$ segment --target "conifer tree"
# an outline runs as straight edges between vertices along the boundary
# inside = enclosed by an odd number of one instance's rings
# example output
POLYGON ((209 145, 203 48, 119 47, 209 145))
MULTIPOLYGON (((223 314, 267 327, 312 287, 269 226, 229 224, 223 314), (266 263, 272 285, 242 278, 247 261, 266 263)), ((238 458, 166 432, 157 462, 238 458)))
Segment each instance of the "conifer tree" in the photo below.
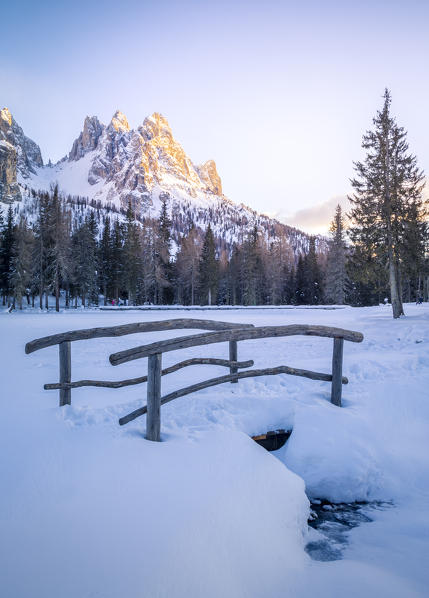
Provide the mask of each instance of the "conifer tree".
POLYGON ((135 222, 131 206, 129 202, 126 219, 123 252, 123 280, 128 295, 128 299, 131 305, 135 305, 136 303, 140 280, 142 272, 142 251, 140 235, 140 228, 135 222))
POLYGON ((98 256, 99 272, 99 286, 104 298, 104 305, 107 305, 108 293, 111 285, 112 253, 112 243, 110 225, 110 220, 109 216, 105 216, 102 234, 98 250, 99 258, 98 256))
MULTIPOLYGON (((37 218, 34 229, 35 235, 35 241, 33 245, 33 253, 32 284, 34 291, 39 293, 39 306, 42 311, 43 307, 43 297, 46 290, 47 278, 47 263, 48 235, 49 193, 40 193, 38 197, 38 207, 37 218)), ((46 306, 48 302, 48 295, 46 291, 46 306)))
POLYGON ((158 226, 158 233, 156 241, 156 276, 158 301, 160 304, 172 302, 172 275, 171 252, 171 229, 172 223, 168 215, 168 201, 169 195, 166 193, 160 195, 161 202, 161 209, 158 226))
POLYGON ((305 265, 304 259, 301 253, 298 259, 295 278, 295 285, 294 283, 295 290, 295 294, 294 303, 298 305, 306 303, 307 301, 306 290, 307 292, 307 283, 305 265))
POLYGON ((194 305, 195 303, 198 279, 198 274, 201 251, 201 244, 197 229, 192 223, 188 233, 182 237, 180 244, 180 248, 176 258, 176 280, 179 303, 182 303, 194 305))
POLYGON ((242 257, 243 261, 242 265, 243 269, 242 275, 243 285, 243 295, 242 300, 245 305, 255 305, 260 303, 264 303, 264 276, 261 252, 261 248, 259 242, 259 235, 256 223, 243 245, 242 257))
POLYGON ((111 241, 111 272, 110 270, 113 297, 117 304, 119 303, 119 298, 123 280, 123 272, 124 268, 123 261, 123 229, 118 219, 116 219, 113 226, 113 231, 111 241))
POLYGON ((367 152, 365 160, 354 164, 356 176, 351 182, 355 193, 349 198, 353 205, 350 215, 352 219, 352 225, 350 229, 350 236, 355 246, 361 246, 368 242, 374 247, 377 258, 387 265, 393 317, 398 319, 403 313, 401 279, 401 264, 404 252, 404 230, 408 217, 410 205, 414 204, 418 219, 423 217, 424 207, 421 196, 424 175, 417 165, 416 157, 409 153, 405 130, 398 126, 390 112, 391 94, 386 88, 384 95, 384 105, 373 120, 374 130, 367 132, 363 138, 362 146, 367 152))
POLYGON ((7 212, 6 223, 2 232, 2 241, 0 245, 0 282, 3 301, 3 305, 8 304, 9 306, 9 298, 11 293, 10 278, 13 245, 14 241, 14 225, 13 210, 10 204, 7 212))
POLYGON ((316 305, 321 303, 323 296, 322 273, 318 261, 316 251, 315 237, 311 235, 309 242, 309 249, 303 260, 304 276, 304 298, 303 302, 307 304, 316 305))
POLYGON ((82 224, 78 227, 73 236, 73 249, 74 281, 81 297, 82 306, 88 305, 92 302, 96 301, 97 295, 97 244, 96 242, 97 228, 93 210, 91 210, 82 224))
POLYGON ((60 302, 60 293, 61 283, 69 280, 71 273, 70 220, 62 199, 59 195, 58 186, 55 186, 49 201, 48 218, 49 244, 47 250, 47 276, 51 284, 51 287, 55 295, 56 312, 59 312, 60 302))
POLYGON ((329 249, 327 259, 325 297, 328 302, 341 305, 345 302, 345 296, 347 280, 346 271, 346 248, 344 228, 344 221, 341 206, 337 205, 334 218, 330 227, 330 234, 329 249))
POLYGON ((28 227, 24 218, 20 218, 20 220, 14 231, 14 239, 13 243, 9 277, 10 283, 10 288, 13 294, 13 303, 14 307, 18 303, 19 309, 22 309, 22 299, 25 294, 27 297, 27 303, 29 303, 29 287, 31 279, 32 257, 32 245, 34 241, 34 236, 32 232, 28 227))
POLYGON ((212 305, 212 302, 216 300, 216 295, 218 283, 218 263, 216 257, 215 241, 211 227, 209 222, 204 238, 201 254, 199 270, 200 303, 205 304, 212 305))

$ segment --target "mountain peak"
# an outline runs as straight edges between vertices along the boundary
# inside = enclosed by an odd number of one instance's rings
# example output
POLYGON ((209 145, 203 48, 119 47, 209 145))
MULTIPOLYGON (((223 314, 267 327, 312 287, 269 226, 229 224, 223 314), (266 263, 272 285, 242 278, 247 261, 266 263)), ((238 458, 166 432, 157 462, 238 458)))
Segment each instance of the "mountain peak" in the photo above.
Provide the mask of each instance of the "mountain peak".
POLYGON ((104 130, 104 126, 101 124, 96 116, 88 117, 85 118, 83 129, 79 136, 74 142, 71 150, 69 154, 69 160, 78 160, 83 157, 86 153, 95 149, 98 145, 98 141, 104 130))
POLYGON ((220 177, 217 171, 216 164, 214 160, 209 160, 204 163, 196 168, 200 178, 210 192, 216 195, 221 196, 223 195, 222 189, 222 185, 220 177))
POLYGON ((113 116, 110 125, 118 132, 126 132, 130 131, 130 127, 128 121, 126 117, 121 111, 117 110, 113 116))
POLYGON ((156 137, 166 137, 173 138, 172 131, 170 126, 166 118, 161 114, 155 111, 153 114, 145 119, 142 127, 139 128, 139 132, 143 135, 144 139, 148 141, 156 137))
POLYGON ((1 120, 5 121, 9 126, 10 128, 12 125, 12 115, 7 107, 4 107, 0 112, 0 116, 1 120))

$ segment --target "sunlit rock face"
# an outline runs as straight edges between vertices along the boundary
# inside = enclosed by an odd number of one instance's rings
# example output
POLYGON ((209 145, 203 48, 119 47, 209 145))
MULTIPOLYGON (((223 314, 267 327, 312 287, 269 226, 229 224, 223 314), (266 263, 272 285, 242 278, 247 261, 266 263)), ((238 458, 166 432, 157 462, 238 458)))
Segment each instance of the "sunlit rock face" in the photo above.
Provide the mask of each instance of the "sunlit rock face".
POLYGON ((18 174, 24 179, 28 179, 31 175, 36 173, 37 168, 43 166, 43 163, 39 146, 30 139, 24 135, 22 128, 18 125, 7 108, 3 108, 0 112, 0 201, 9 202, 15 201, 21 199, 21 194, 18 184, 18 174))
POLYGON ((161 193, 176 196, 206 200, 212 195, 222 198, 222 186, 214 161, 209 161, 201 166, 195 166, 175 138, 166 118, 157 112, 148 117, 137 130, 131 129, 125 115, 117 110, 108 126, 102 125, 95 116, 85 118, 83 130, 74 143, 68 159, 76 162, 92 151, 87 177, 89 185, 98 187, 93 198, 118 204, 125 208, 130 202, 144 211, 153 205, 153 200, 159 198, 161 193))
POLYGON ((99 139, 105 128, 99 121, 97 117, 90 117, 86 116, 84 123, 84 127, 83 130, 79 136, 74 142, 71 150, 69 154, 69 160, 78 160, 86 155, 90 151, 96 149, 99 139))
POLYGON ((197 171, 201 180, 205 184, 208 191, 216 195, 222 195, 222 186, 220 176, 218 175, 215 162, 212 160, 210 160, 197 167, 197 171))
POLYGON ((0 201, 8 203, 22 199, 19 187, 16 180, 16 171, 17 157, 15 148, 9 143, 3 140, 0 140, 0 201))

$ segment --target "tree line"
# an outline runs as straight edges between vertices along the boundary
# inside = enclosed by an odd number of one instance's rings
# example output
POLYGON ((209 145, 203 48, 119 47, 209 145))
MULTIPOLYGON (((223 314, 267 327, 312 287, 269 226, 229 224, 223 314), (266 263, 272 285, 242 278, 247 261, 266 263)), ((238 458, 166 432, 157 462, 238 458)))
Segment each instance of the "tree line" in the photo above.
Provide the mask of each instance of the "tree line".
POLYGON ((331 225, 327 244, 321 244, 318 238, 310 236, 306 247, 295 248, 285 233, 269 237, 265 228, 256 226, 239 235, 240 240, 229 246, 214 236, 210 221, 205 230, 194 225, 191 218, 181 224, 183 233, 173 239, 167 196, 161 196, 161 210, 158 218, 137 218, 131 203, 123 217, 90 203, 81 210, 59 194, 57 186, 49 192, 33 193, 35 212, 32 227, 22 214, 15 220, 11 205, 4 221, 0 212, 0 289, 3 304, 21 308, 24 301, 48 309, 48 295, 54 295, 57 311, 63 295, 65 307, 104 304, 219 304, 230 305, 327 304, 375 305, 387 298, 391 300, 394 318, 403 314, 403 302, 421 297, 427 301, 429 292, 428 235, 426 203, 422 197, 424 178, 415 158, 409 151, 405 132, 390 114, 391 94, 386 89, 383 106, 374 119, 374 129, 363 136, 366 160, 354 164, 356 175, 351 182, 354 192, 350 199, 352 206, 347 225, 341 207, 337 206, 331 225), (105 213, 102 221, 95 215, 105 213))

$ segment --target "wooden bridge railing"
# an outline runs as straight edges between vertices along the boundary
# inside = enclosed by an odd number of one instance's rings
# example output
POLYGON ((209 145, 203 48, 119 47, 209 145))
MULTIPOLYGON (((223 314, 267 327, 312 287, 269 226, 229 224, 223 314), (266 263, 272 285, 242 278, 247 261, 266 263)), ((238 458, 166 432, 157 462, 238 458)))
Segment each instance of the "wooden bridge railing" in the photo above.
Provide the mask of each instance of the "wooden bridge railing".
POLYGON ((331 403, 341 407, 342 384, 348 384, 347 378, 342 376, 343 346, 344 340, 355 342, 362 342, 364 336, 359 332, 351 331, 333 327, 306 325, 288 325, 222 330, 166 340, 140 346, 113 354, 109 358, 112 365, 117 365, 137 359, 148 357, 148 372, 147 405, 140 408, 120 419, 119 423, 123 425, 142 415, 147 413, 146 439, 160 441, 160 409, 161 405, 180 397, 205 388, 227 382, 237 381, 242 378, 271 375, 276 375, 282 373, 301 376, 317 380, 331 381, 331 403), (263 338, 282 337, 293 335, 306 335, 333 338, 332 374, 328 374, 293 368, 286 366, 245 371, 215 378, 178 390, 161 397, 162 353, 198 346, 228 341, 230 345, 239 341, 263 338))
MULTIPOLYGON (((28 354, 50 346, 59 345, 59 363, 60 379, 59 383, 50 383, 43 385, 46 390, 59 389, 59 406, 71 404, 71 389, 86 386, 94 386, 114 388, 118 388, 142 383, 147 381, 147 376, 119 381, 80 380, 75 382, 71 382, 71 342, 106 337, 117 337, 125 335, 148 332, 181 329, 219 330, 248 328, 253 326, 252 324, 232 323, 228 322, 185 318, 160 321, 131 323, 112 327, 103 327, 84 329, 65 332, 36 339, 26 344, 24 353, 28 354)), ((219 365, 231 368, 229 373, 236 373, 238 368, 252 367, 253 361, 237 362, 237 351, 235 342, 231 341, 229 350, 231 355, 235 355, 235 359, 221 360, 207 358, 186 360, 162 371, 162 375, 168 374, 190 365, 202 364, 219 365)))
POLYGON ((342 384, 348 384, 347 378, 342 376, 343 346, 345 340, 353 342, 362 342, 364 336, 358 332, 333 327, 310 325, 298 325, 255 327, 250 324, 237 324, 217 321, 190 319, 171 320, 130 324, 112 327, 77 330, 45 337, 28 342, 24 350, 28 353, 53 345, 59 344, 60 370, 60 382, 45 384, 44 389, 60 389, 60 405, 71 404, 71 389, 84 386, 96 386, 116 388, 147 382, 147 404, 120 419, 119 422, 122 426, 147 412, 146 439, 159 441, 161 425, 160 411, 161 405, 196 391, 227 382, 237 383, 241 378, 275 375, 282 373, 331 382, 331 401, 334 405, 341 406, 342 384), (139 346, 112 354, 109 358, 111 365, 117 365, 148 356, 148 375, 120 381, 81 380, 71 383, 71 341, 105 337, 112 337, 144 332, 180 329, 207 329, 209 332, 170 339, 139 346), (253 360, 238 362, 237 357, 237 345, 238 341, 266 338, 294 336, 304 335, 333 338, 332 374, 309 371, 282 365, 277 367, 251 370, 238 373, 239 369, 253 366, 253 360), (221 365, 229 368, 230 374, 214 378, 180 389, 161 397, 161 377, 185 367, 198 364, 221 365), (185 360, 162 370, 162 353, 221 342, 229 342, 229 360, 210 358, 194 358, 185 360))

